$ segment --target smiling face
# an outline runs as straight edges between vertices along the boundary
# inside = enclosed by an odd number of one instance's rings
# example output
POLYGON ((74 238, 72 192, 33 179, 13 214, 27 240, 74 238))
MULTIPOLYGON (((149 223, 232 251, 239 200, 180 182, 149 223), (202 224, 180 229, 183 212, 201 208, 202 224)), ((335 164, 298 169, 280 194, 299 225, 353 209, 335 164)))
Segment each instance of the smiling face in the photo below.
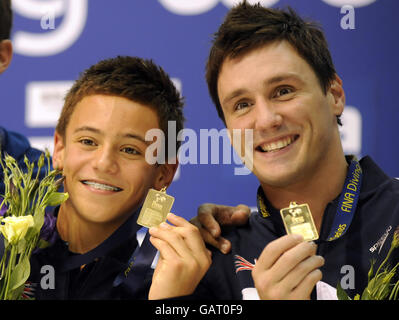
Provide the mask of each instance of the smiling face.
POLYGON ((56 132, 54 153, 53 157, 54 165, 62 169, 65 177, 64 188, 69 194, 69 199, 61 205, 60 211, 86 222, 120 224, 140 205, 150 187, 158 189, 168 185, 173 177, 174 171, 166 169, 168 165, 149 165, 145 159, 145 152, 148 145, 153 142, 145 142, 145 135, 148 130, 160 127, 155 109, 121 97, 102 95, 91 95, 83 98, 75 107, 66 129, 65 138, 56 132))
POLYGON ((340 79, 336 78, 325 95, 316 76, 306 61, 298 55, 296 51, 288 42, 281 41, 268 44, 237 58, 228 58, 224 61, 218 80, 218 92, 226 123, 227 129, 253 129, 253 171, 264 187, 285 187, 305 181, 322 169, 327 159, 336 153, 342 153, 342 149, 337 125, 336 116, 342 113, 345 99, 340 79))

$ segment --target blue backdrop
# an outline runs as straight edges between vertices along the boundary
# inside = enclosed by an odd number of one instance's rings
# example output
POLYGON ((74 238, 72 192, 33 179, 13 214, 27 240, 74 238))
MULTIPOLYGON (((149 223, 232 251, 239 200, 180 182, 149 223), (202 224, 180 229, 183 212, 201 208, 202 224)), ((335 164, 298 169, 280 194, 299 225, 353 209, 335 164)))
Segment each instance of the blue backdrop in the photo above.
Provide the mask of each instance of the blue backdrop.
MULTIPOLYGON (((204 74, 205 63, 210 45, 211 35, 217 29, 234 0, 151 0, 147 1, 125 0, 13 0, 14 14, 14 24, 12 36, 15 52, 14 58, 8 71, 0 77, 0 86, 2 100, 1 125, 27 135, 33 144, 41 148, 45 146, 52 147, 52 137, 65 91, 84 69, 104 58, 120 55, 131 55, 154 59, 173 77, 185 98, 186 127, 194 130, 199 138, 200 129, 214 128, 219 131, 224 128, 208 95, 204 74)), ((289 5, 298 10, 300 14, 319 21, 325 30, 337 71, 343 80, 347 98, 347 109, 344 113, 342 135, 345 151, 359 155, 371 155, 389 175, 399 177, 398 152, 397 144, 399 113, 395 98, 398 92, 399 56, 399 44, 397 40, 399 0, 303 0, 299 1, 277 0, 262 1, 265 6, 281 7, 289 5), (341 6, 345 4, 353 5, 353 10, 341 6)), ((175 181, 168 191, 176 197, 173 212, 189 218, 196 214, 196 207, 203 202, 214 202, 232 205, 244 203, 250 206, 256 206, 257 179, 252 175, 234 175, 237 164, 211 164, 210 153, 208 164, 189 164, 181 165, 175 181)))

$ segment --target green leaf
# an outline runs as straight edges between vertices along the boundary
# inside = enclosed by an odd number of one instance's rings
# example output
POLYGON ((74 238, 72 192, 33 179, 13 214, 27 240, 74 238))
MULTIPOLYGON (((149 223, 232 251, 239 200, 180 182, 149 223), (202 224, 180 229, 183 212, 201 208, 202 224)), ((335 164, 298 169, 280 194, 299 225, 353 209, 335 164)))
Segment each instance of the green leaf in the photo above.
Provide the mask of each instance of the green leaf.
POLYGON ((34 221, 34 225, 32 228, 34 229, 34 233, 36 234, 40 232, 41 228, 43 225, 44 221, 44 217, 45 211, 43 207, 39 207, 39 208, 35 213, 33 217, 34 221))
POLYGON ((371 264, 368 274, 368 282, 370 282, 373 276, 374 271, 375 259, 372 259, 370 263, 371 264))
POLYGON ((25 242, 30 242, 30 241, 37 233, 37 232, 34 228, 34 226, 30 227, 29 227, 26 234, 24 238, 27 241, 25 242))
POLYGON ((340 284, 341 283, 338 283, 337 288, 337 294, 338 300, 351 300, 347 294, 342 288, 340 284))
POLYGON ((371 300, 371 293, 369 287, 366 287, 363 292, 361 296, 361 300, 371 300))
POLYGON ((48 197, 46 204, 48 206, 55 206, 59 205, 68 199, 69 196, 68 193, 54 192, 48 197))
POLYGON ((29 259, 26 255, 23 260, 18 263, 13 271, 12 271, 10 279, 10 290, 14 290, 18 288, 26 282, 30 274, 30 264, 29 259))
POLYGON ((50 242, 46 241, 42 239, 39 239, 37 245, 38 248, 43 249, 49 246, 50 246, 50 242))
POLYGON ((22 238, 18 241, 17 246, 17 252, 19 253, 23 253, 26 249, 26 239, 24 238, 22 238))
POLYGON ((11 298, 13 299, 11 300, 25 300, 27 299, 23 297, 23 292, 25 287, 25 283, 19 287, 13 290, 11 298))
POLYGON ((375 276, 371 280, 368 284, 364 291, 362 295, 361 300, 382 300, 387 293, 386 289, 389 284, 389 282, 387 282, 387 278, 388 272, 385 270, 381 272, 377 272, 375 276))

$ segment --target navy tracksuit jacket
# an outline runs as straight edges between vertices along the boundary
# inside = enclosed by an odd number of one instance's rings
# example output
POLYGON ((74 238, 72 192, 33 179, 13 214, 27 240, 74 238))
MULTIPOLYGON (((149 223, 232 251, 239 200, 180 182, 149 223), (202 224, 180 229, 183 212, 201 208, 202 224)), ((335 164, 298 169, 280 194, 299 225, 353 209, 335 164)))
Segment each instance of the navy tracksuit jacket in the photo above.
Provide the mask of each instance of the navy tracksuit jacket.
MULTIPOLYGON (((319 236, 317 254, 325 257, 325 264, 321 269, 323 276, 321 281, 335 288, 342 278, 348 288, 345 290, 352 299, 357 292, 361 294, 367 283, 367 276, 372 259, 376 259, 375 270, 386 256, 391 244, 394 232, 399 225, 399 180, 389 178, 368 156, 359 161, 363 171, 363 180, 356 212, 347 232, 342 237, 330 242, 326 241, 331 229, 336 212, 339 197, 327 205, 323 218, 321 231, 319 236), (354 281, 346 281, 351 269, 354 276, 354 281)), ((243 293, 253 290, 254 286, 251 273, 255 261, 269 242, 286 234, 279 210, 274 209, 265 197, 261 188, 258 189, 258 209, 261 211, 262 199, 269 211, 269 216, 264 217, 258 212, 251 214, 248 224, 242 227, 230 227, 224 229, 223 236, 229 239, 232 243, 232 252, 226 255, 221 254, 218 250, 211 248, 213 262, 211 267, 193 296, 194 298, 213 299, 243 299, 243 293)), ((399 261, 399 248, 393 253, 391 266, 399 261)), ((311 296, 316 299, 316 291, 311 296)))
MULTIPOLYGON (((138 215, 132 214, 130 218, 123 224, 106 240, 95 249, 98 253, 96 258, 85 264, 84 267, 80 267, 83 262, 65 270, 71 258, 77 258, 81 255, 70 252, 66 243, 57 234, 55 243, 51 246, 33 253, 31 259, 31 274, 25 289, 25 297, 33 297, 38 300, 113 300, 136 299, 147 299, 153 271, 149 265, 137 282, 130 277, 128 281, 124 281, 118 285, 114 285, 115 278, 128 269, 128 261, 138 244, 134 227, 138 215), (134 280, 134 288, 129 284, 134 280), (104 246, 104 242, 108 242, 109 246, 104 246)), ((57 208, 54 213, 57 214, 57 208)))

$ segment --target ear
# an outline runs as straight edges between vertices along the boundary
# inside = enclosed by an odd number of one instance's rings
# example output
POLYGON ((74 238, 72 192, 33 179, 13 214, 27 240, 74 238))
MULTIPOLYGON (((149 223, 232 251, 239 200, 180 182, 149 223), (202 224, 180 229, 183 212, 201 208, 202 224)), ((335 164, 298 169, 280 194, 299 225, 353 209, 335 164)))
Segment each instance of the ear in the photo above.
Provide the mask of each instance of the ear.
POLYGON ((53 167, 59 170, 63 170, 64 165, 64 152, 65 146, 63 137, 56 131, 54 135, 54 142, 53 161, 53 167))
POLYGON ((0 74, 5 71, 8 67, 12 59, 12 44, 10 40, 2 40, 4 41, 0 41, 0 74))
POLYGON ((342 113, 344 109, 345 105, 345 93, 342 85, 342 81, 340 77, 336 74, 334 79, 331 83, 327 93, 331 96, 331 102, 332 110, 335 116, 340 116, 342 113))
POLYGON ((177 159, 175 164, 167 163, 159 165, 157 178, 154 184, 154 188, 157 190, 161 190, 163 187, 167 187, 172 183, 173 179, 173 178, 178 167, 178 164, 177 159))

